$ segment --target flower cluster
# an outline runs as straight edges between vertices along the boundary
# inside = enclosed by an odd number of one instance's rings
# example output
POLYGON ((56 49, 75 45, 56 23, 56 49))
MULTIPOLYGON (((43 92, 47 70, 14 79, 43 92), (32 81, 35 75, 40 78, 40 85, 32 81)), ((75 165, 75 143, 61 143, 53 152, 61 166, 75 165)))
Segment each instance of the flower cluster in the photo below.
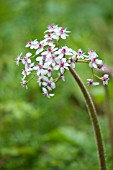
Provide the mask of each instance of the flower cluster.
MULTIPOLYGON (((28 81, 36 77, 37 82, 42 89, 44 96, 50 97, 55 95, 51 92, 51 91, 56 88, 56 82, 61 79, 61 80, 65 81, 65 77, 64 74, 68 69, 69 71, 69 67, 75 68, 75 64, 79 62, 84 62, 88 63, 91 69, 96 68, 103 70, 104 70, 104 65, 102 60, 98 59, 98 56, 95 51, 91 50, 89 50, 87 55, 80 49, 76 51, 66 46, 59 47, 59 40, 62 39, 66 39, 70 31, 67 31, 67 29, 63 27, 59 27, 56 25, 50 24, 44 34, 44 39, 40 41, 36 39, 27 43, 25 47, 29 48, 29 52, 28 52, 24 55, 21 53, 16 59, 16 64, 19 65, 21 61, 21 63, 25 66, 24 67, 22 71, 22 76, 23 74, 21 85, 24 87, 28 88, 27 83, 28 85, 28 81), (27 78, 30 74, 32 78, 28 80, 27 78)), ((103 83, 103 85, 107 85, 108 83, 109 78, 107 74, 106 74, 102 77, 98 77, 103 83)), ((94 82, 93 79, 87 79, 88 83, 88 85, 92 85, 94 86, 99 85, 99 82, 94 82)))

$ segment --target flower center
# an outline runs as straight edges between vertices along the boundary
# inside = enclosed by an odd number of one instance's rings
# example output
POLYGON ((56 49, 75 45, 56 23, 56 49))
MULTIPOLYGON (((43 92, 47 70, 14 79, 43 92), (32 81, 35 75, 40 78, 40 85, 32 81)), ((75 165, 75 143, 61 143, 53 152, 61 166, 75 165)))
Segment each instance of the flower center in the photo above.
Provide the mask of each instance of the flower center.
POLYGON ((66 49, 64 47, 62 50, 62 54, 66 54, 66 49))
POLYGON ((63 67, 64 66, 64 62, 61 62, 60 65, 60 67, 63 67))

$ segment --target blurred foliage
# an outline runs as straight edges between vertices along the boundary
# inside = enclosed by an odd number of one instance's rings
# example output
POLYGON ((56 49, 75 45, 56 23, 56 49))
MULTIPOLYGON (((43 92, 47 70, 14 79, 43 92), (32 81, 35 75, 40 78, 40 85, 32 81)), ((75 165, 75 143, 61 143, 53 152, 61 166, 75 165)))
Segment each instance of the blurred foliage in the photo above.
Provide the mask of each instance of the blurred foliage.
MULTIPOLYGON (((18 0, 0 0, 0 20, 1 24, 0 29, 0 50, 1 54, 0 59, 0 128, 0 170, 72 170, 98 170, 98 162, 96 146, 93 132, 89 117, 86 109, 82 95, 78 87, 69 73, 67 73, 65 85, 62 81, 57 86, 55 92, 56 96, 51 99, 47 99, 43 96, 41 91, 35 81, 30 82, 28 91, 24 89, 20 86, 21 76, 21 69, 15 65, 15 58, 21 51, 26 52, 24 47, 27 41, 32 40, 36 38, 40 39, 43 37, 43 33, 47 26, 52 23, 67 27, 71 32, 70 36, 67 40, 62 42, 76 50, 81 47, 86 52, 89 48, 97 51, 97 52, 107 65, 113 66, 113 1, 111 0, 105 1, 107 0, 59 0, 55 1, 51 0, 18 0)), ((103 86, 92 89, 88 87, 92 95, 99 114, 99 118, 102 128, 103 137, 105 142, 105 146, 107 157, 108 170, 112 170, 112 162, 109 138, 109 131, 105 113, 105 92, 103 86)), ((91 75, 86 65, 79 64, 75 68, 85 82, 87 77, 91 75)), ((111 107, 113 113, 113 82, 111 77, 109 88, 111 107)))

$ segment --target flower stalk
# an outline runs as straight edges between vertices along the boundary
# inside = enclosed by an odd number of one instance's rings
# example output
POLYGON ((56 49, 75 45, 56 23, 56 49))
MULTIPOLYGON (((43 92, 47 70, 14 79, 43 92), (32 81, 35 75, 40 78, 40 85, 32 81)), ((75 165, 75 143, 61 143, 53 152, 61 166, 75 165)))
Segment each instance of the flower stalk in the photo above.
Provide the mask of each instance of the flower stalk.
POLYGON ((106 165, 105 155, 103 143, 101 132, 98 119, 97 116, 96 110, 94 104, 90 95, 88 91, 83 83, 81 79, 72 67, 69 67, 69 69, 72 75, 78 84, 82 92, 85 99, 89 114, 94 130, 95 134, 96 140, 98 151, 99 160, 100 166, 100 170, 107 170, 106 165))

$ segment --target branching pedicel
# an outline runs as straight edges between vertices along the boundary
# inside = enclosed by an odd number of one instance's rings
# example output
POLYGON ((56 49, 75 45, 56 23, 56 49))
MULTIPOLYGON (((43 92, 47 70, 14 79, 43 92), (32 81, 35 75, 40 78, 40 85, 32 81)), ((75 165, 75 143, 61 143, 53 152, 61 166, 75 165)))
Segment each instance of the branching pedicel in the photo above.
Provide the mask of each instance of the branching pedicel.
MULTIPOLYGON (((104 70, 104 65, 102 60, 98 59, 98 56, 95 51, 91 50, 88 51, 88 54, 83 53, 83 52, 80 48, 77 53, 76 51, 66 46, 60 47, 59 46, 59 40, 62 39, 66 39, 70 31, 67 31, 67 29, 63 27, 59 27, 56 25, 50 24, 52 25, 49 25, 47 30, 44 33, 44 38, 41 42, 36 39, 33 41, 29 41, 26 45, 26 47, 30 48, 30 53, 29 51, 25 56, 21 53, 16 59, 16 63, 18 66, 20 62, 24 65, 24 69, 22 71, 23 78, 22 79, 21 85, 24 87, 28 88, 28 82, 36 76, 37 80, 37 82, 42 88, 43 94, 49 98, 50 97, 55 95, 51 92, 51 91, 56 88, 56 82, 60 80, 61 78, 64 82, 65 80, 64 74, 68 69, 69 71, 69 67, 75 68, 76 63, 79 62, 88 63, 90 68, 93 70, 94 68, 98 68, 99 69, 104 70), (29 80, 27 79, 28 75, 32 75, 31 76, 29 80), (31 51, 32 51, 34 52, 32 54, 31 51)), ((109 77, 108 79, 108 74, 106 74, 102 77, 99 77, 92 72, 94 74, 93 77, 95 76, 102 81, 103 85, 107 85, 108 83, 109 77)), ((92 79, 87 79, 88 86, 89 85, 94 86, 99 85, 99 82, 94 82, 94 80, 92 79)))

